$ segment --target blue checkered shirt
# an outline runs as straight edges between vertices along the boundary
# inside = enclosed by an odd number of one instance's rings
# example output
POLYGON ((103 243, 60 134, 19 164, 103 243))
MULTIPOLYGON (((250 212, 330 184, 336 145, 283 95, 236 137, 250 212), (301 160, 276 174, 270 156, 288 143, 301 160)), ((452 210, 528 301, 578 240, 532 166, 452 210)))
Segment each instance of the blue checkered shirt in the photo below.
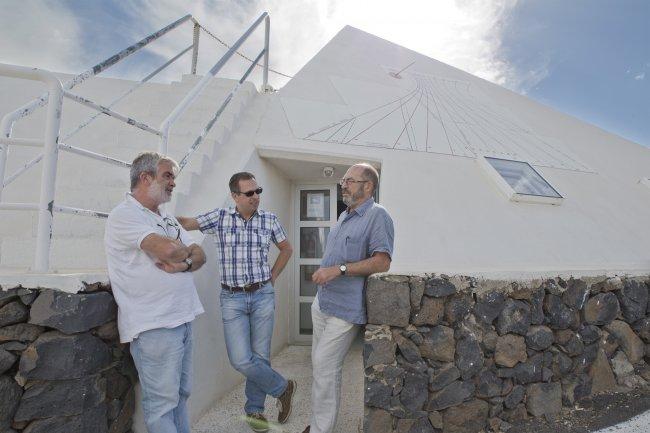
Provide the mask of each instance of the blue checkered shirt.
POLYGON ((219 256, 219 263, 222 283, 231 286, 239 287, 258 282, 266 281, 271 279, 271 269, 268 263, 268 255, 271 241, 277 245, 288 237, 275 214, 261 210, 254 213, 250 220, 246 221, 234 208, 217 208, 211 211, 196 217, 202 233, 214 235, 214 239, 219 256))

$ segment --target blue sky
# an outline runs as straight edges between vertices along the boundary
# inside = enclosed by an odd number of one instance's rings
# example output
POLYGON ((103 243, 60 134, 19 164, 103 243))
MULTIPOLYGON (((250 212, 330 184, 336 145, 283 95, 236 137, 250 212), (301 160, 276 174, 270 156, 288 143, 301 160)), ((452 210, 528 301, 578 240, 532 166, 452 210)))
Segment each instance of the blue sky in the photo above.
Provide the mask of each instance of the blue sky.
MULTIPOLYGON (((265 9, 272 16, 271 65, 290 75, 297 71, 346 24, 354 26, 509 88, 550 106, 646 146, 650 143, 650 0, 438 0, 434 2, 379 0, 255 0, 248 1, 184 0, 3 0, 3 12, 0 16, 0 62, 34 66, 61 72, 80 72, 189 12, 224 40, 231 42, 265 9)), ((173 36, 166 36, 146 51, 133 56, 122 65, 109 71, 107 75, 138 79, 191 43, 191 25, 186 25, 173 36)), ((202 34, 199 72, 204 71, 226 50, 202 34)), ((176 79, 189 70, 189 56, 159 78, 164 81, 176 79)), ((261 47, 262 39, 259 31, 242 50, 252 57, 261 47)), ((237 77, 247 65, 238 58, 224 73, 237 77)), ((270 75, 271 84, 280 88, 286 81, 282 76, 270 75)), ((252 78, 259 80, 259 72, 252 78)))
POLYGON ((514 10, 506 26, 502 43, 504 59, 520 71, 537 67, 540 62, 546 62, 548 76, 526 90, 529 97, 644 145, 650 146, 650 3, 646 0, 546 0, 520 2, 514 10))

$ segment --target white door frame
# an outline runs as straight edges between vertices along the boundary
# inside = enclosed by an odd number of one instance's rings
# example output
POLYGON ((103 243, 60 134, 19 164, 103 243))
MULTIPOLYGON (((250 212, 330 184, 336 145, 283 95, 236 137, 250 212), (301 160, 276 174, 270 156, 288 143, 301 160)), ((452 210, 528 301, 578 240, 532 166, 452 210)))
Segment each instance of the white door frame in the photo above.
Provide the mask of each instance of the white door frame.
POLYGON ((289 340, 290 344, 306 345, 310 345, 312 340, 312 335, 300 334, 300 303, 312 303, 315 297, 311 296, 300 296, 300 265, 320 265, 322 258, 300 258, 300 227, 333 227, 337 220, 337 184, 332 180, 328 180, 324 179, 320 181, 296 182, 292 185, 293 189, 292 199, 293 203, 294 241, 295 239, 294 254, 294 258, 291 271, 293 276, 294 281, 292 293, 290 297, 290 319, 289 321, 290 325, 289 340), (319 190, 330 189, 330 217, 329 221, 300 221, 300 191, 309 189, 319 190))

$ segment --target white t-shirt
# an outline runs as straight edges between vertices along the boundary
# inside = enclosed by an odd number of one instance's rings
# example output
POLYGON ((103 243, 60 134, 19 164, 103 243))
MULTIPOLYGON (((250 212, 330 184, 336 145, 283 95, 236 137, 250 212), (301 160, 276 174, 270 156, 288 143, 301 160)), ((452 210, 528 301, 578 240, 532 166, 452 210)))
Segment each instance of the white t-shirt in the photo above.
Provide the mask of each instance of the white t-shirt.
POLYGON ((114 208, 109 215, 105 231, 105 246, 109 277, 114 297, 118 305, 118 325, 121 343, 131 342, 143 331, 160 328, 172 328, 191 321, 204 311, 200 302, 191 272, 168 273, 156 267, 154 259, 139 246, 146 236, 153 233, 179 240, 187 246, 192 243, 188 233, 184 230, 173 216, 169 216, 162 212, 160 216, 146 208, 131 195, 127 194, 126 199, 114 208))

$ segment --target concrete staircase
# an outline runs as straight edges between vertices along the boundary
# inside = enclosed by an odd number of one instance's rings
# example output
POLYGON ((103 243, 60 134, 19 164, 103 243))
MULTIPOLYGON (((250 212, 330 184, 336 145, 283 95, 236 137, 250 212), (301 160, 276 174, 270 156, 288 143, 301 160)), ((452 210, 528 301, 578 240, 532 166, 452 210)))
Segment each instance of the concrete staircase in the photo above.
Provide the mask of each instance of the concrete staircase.
MULTIPOLYGON (((57 179, 56 204, 108 212, 121 200, 129 189, 129 176, 128 169, 60 151, 57 179)), ((225 155, 232 152, 230 142, 246 112, 261 98, 253 84, 244 83, 205 139, 194 153, 178 179, 174 200, 168 209, 173 210, 189 202, 204 183, 202 178, 215 172, 215 165, 222 163, 225 155)), ((55 213, 50 266, 58 272, 100 270, 105 268, 103 237, 105 220, 55 213)), ((130 162, 141 151, 158 149, 158 137, 103 115, 65 143, 130 162)), ((185 75, 181 81, 168 84, 146 84, 112 108, 156 128, 199 80, 201 76, 185 75)), ((25 271, 32 265, 34 255, 37 217, 35 212, 0 211, 0 271, 25 271)), ((237 82, 229 79, 214 79, 201 96, 177 121, 172 128, 168 154, 179 161, 237 82)), ((38 202, 41 166, 40 162, 4 189, 2 200, 9 202, 38 202)), ((74 89, 75 92, 105 105, 133 83, 123 80, 96 78, 74 89)), ((64 101, 61 138, 94 113, 70 101, 64 101)), ((43 117, 41 109, 36 115, 19 122, 14 129, 13 137, 40 138, 43 133, 43 117)), ((13 173, 39 152, 35 148, 12 148, 8 157, 7 174, 13 173)), ((1 115, 18 107, 25 99, 25 90, 10 95, 0 105, 1 115)))

